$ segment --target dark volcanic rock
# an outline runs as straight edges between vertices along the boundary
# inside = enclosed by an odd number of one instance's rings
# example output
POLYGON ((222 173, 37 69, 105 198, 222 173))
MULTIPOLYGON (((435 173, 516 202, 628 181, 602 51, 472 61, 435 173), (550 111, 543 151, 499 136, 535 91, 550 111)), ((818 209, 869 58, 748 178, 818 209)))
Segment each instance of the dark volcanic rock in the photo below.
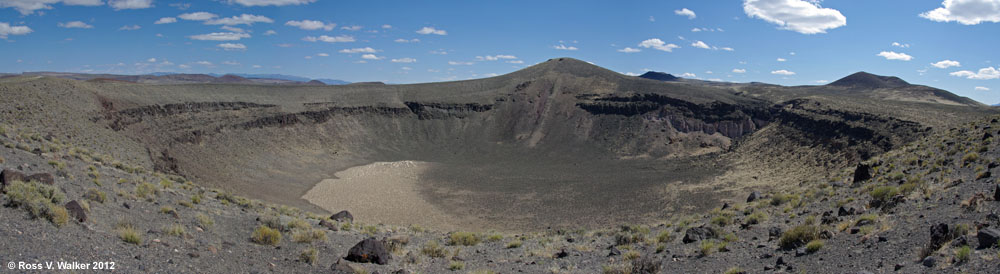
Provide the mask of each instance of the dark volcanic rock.
POLYGON ((757 191, 753 191, 748 197, 746 201, 747 202, 749 203, 761 198, 761 194, 757 191))
POLYGON ((935 257, 933 256, 928 256, 922 260, 922 265, 926 266, 927 267, 933 267, 935 266, 937 261, 935 257))
POLYGON ((689 243, 698 241, 706 239, 714 238, 716 236, 715 231, 709 228, 703 227, 699 227, 689 228, 686 232, 684 238, 682 239, 683 243, 689 243))
POLYGON ((979 230, 977 234, 977 238, 979 243, 979 248, 989 248, 1000 244, 1000 230, 993 228, 985 228, 979 230))
POLYGON ((782 230, 778 227, 773 227, 769 228, 769 238, 772 239, 780 237, 782 233, 782 230))
POLYGON ((14 181, 24 181, 25 174, 14 170, 8 169, 3 169, 0 173, 0 190, 5 189, 7 185, 11 184, 14 181))
POLYGON ((80 222, 86 222, 88 218, 86 210, 76 200, 72 200, 65 205, 65 207, 69 213, 72 217, 80 222))
POLYGON ((391 257, 384 243, 372 237, 363 240, 350 249, 347 256, 345 259, 349 261, 361 263, 368 263, 387 264, 391 257))
POLYGON ((1000 201, 1000 185, 996 185, 995 189, 994 198, 995 201, 1000 201))
POLYGON ((950 236, 948 224, 940 223, 939 224, 931 226, 930 231, 930 247, 934 250, 938 249, 944 242, 950 240, 950 236))
POLYGON ((621 255, 621 251, 617 249, 618 248, 612 246, 610 249, 609 255, 608 255, 609 257, 614 256, 616 256, 621 255))
POLYGON ((849 208, 844 208, 846 207, 842 206, 838 209, 838 216, 846 216, 853 215, 855 214, 855 210, 853 207, 849 208))
POLYGON ((854 173, 854 178, 853 180, 854 184, 857 184, 868 180, 871 179, 871 166, 864 164, 858 164, 854 173))
POLYGON ((54 183, 54 178, 51 174, 47 173, 37 173, 39 174, 34 174, 29 176, 24 179, 27 181, 33 181, 46 184, 49 185, 53 185, 54 183))
POLYGON ((319 223, 319 225, 325 227, 330 230, 333 231, 338 231, 339 229, 335 224, 327 220, 321 220, 319 223))
POLYGON ((353 217, 351 213, 345 210, 332 215, 330 219, 337 221, 342 221, 353 222, 353 217))

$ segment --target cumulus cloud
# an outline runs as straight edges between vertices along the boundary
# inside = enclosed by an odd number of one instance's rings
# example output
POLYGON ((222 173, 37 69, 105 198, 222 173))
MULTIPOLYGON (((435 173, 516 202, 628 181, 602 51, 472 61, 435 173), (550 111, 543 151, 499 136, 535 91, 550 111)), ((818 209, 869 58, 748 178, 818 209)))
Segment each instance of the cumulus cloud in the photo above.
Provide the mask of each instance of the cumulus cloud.
POLYGON ((416 33, 421 34, 425 34, 425 35, 429 34, 442 35, 447 35, 447 32, 444 30, 439 30, 435 28, 431 27, 424 27, 419 30, 416 31, 416 33))
POLYGON ((223 61, 222 64, 227 65, 240 65, 240 63, 235 61, 223 61))
POLYGON ((776 61, 780 62, 784 62, 788 60, 784 58, 780 58, 780 57, 776 59, 776 61))
POLYGON ((746 71, 746 69, 733 69, 732 72, 735 73, 745 73, 746 71))
POLYGON ((190 39, 196 40, 219 41, 233 41, 251 37, 252 36, 246 33, 224 32, 217 32, 213 33, 196 35, 189 36, 190 39))
POLYGON ((220 27, 220 29, 226 30, 232 32, 245 32, 247 31, 241 28, 229 26, 223 25, 225 26, 220 27))
POLYGON ((344 53, 352 54, 355 53, 375 53, 379 50, 374 49, 370 47, 364 47, 366 48, 361 48, 343 49, 337 52, 344 53))
POLYGON ((640 74, 632 72, 624 72, 620 73, 628 76, 639 76, 640 74))
POLYGON ((988 87, 976 86, 974 89, 977 91, 989 91, 990 89, 988 87))
POLYGON ((675 10, 674 12, 676 15, 685 16, 689 18, 690 19, 694 19, 696 18, 696 14, 693 11, 686 8, 683 8, 679 10, 675 10))
POLYGON ((451 65, 472 65, 475 63, 471 62, 467 62, 453 61, 449 61, 448 64, 451 65))
POLYGON ((62 23, 58 23, 58 26, 64 28, 82 28, 89 29, 94 27, 81 21, 69 21, 71 22, 62 23))
POLYGON ((690 45, 697 48, 710 49, 710 46, 709 46, 705 43, 704 42, 699 40, 690 45))
POLYGON ((574 51, 579 49, 573 46, 567 46, 563 44, 561 44, 559 45, 553 46, 554 49, 561 50, 565 50, 574 51))
POLYGON ((391 62, 400 63, 413 63, 417 61, 416 59, 407 57, 405 58, 395 59, 391 59, 391 62))
POLYGON ((353 26, 345 26, 341 27, 342 30, 355 31, 361 30, 364 27, 356 25, 351 25, 353 26))
POLYGON ((177 18, 173 17, 163 17, 154 22, 154 24, 168 24, 177 22, 177 18))
POLYGON ((407 40, 407 39, 400 38, 395 40, 394 41, 394 42, 399 43, 415 43, 420 42, 420 40, 416 38, 407 40))
POLYGON ((784 29, 806 34, 826 33, 826 30, 833 29, 846 25, 846 17, 837 10, 828 8, 822 8, 817 1, 791 0, 744 0, 744 11, 750 18, 758 18, 780 26, 784 29))
POLYGON ((334 37, 323 35, 318 37, 310 36, 304 37, 302 40, 310 42, 317 42, 317 41, 330 43, 341 42, 352 42, 356 41, 354 37, 350 36, 344 35, 334 37))
POLYGON ((177 16, 178 18, 186 20, 199 21, 203 21, 213 19, 219 16, 216 16, 218 15, 212 13, 206 12, 194 12, 192 13, 185 13, 177 16))
POLYGON ((141 29, 141 26, 137 25, 125 25, 118 29, 120 30, 124 30, 128 31, 141 29))
POLYGON ((152 63, 157 61, 157 59, 155 58, 151 58, 147 59, 147 61, 148 62, 152 63))
POLYGON ((28 15, 33 14, 36 10, 45 9, 52 9, 51 4, 60 3, 67 5, 98 6, 103 4, 103 0, 27 0, 0 0, 0 8, 14 8, 23 15, 28 15))
POLYGON ((276 35, 277 33, 276 31, 272 30, 267 30, 264 34, 265 36, 276 35))
POLYGON ((680 77, 689 78, 693 78, 697 77, 696 74, 691 73, 687 72, 684 73, 679 75, 680 77))
POLYGON ((219 18, 206 21, 205 24, 214 25, 241 25, 239 24, 251 25, 255 23, 273 23, 273 20, 267 17, 263 16, 247 14, 241 14, 243 15, 224 18, 219 18))
POLYGON ((228 51, 239 50, 246 50, 247 48, 244 44, 240 43, 224 43, 222 44, 218 44, 217 47, 219 47, 223 49, 228 51))
POLYGON ((507 60, 513 59, 517 59, 517 57, 512 55, 495 55, 491 56, 476 56, 475 58, 480 61, 495 61, 503 59, 509 59, 507 60))
POLYGON ((904 48, 908 48, 911 46, 908 44, 896 42, 894 42, 890 45, 897 47, 904 48))
POLYGON ((208 61, 198 61, 196 62, 194 63, 196 64, 206 66, 211 66, 214 64, 208 61))
POLYGON ((330 55, 326 53, 319 53, 315 55, 317 55, 318 56, 323 57, 327 57, 330 55))
POLYGON ((965 70, 949 73, 950 75, 960 77, 964 77, 968 79, 983 80, 996 79, 1000 78, 1000 70, 992 67, 985 67, 987 68, 982 68, 976 72, 965 70))
POLYGON ((386 29, 391 29, 392 27, 392 26, 388 24, 385 24, 381 26, 381 28, 386 29))
POLYGON ((108 0, 108 5, 116 10, 129 9, 140 9, 151 8, 153 0, 108 0))
POLYGON ((943 69, 951 67, 961 67, 960 62, 951 60, 943 60, 935 63, 931 63, 932 66, 943 69))
POLYGON ((891 51, 883 51, 876 55, 879 56, 886 58, 888 60, 894 60, 909 61, 913 59, 913 57, 907 54, 903 53, 899 53, 891 51))
POLYGON ((285 25, 290 26, 297 27, 304 30, 312 30, 323 29, 327 31, 333 30, 337 25, 333 23, 325 23, 320 21, 312 20, 305 20, 297 21, 293 20, 285 23, 285 25))
POLYGON ((991 22, 995 23, 1000 22, 1000 0, 944 0, 941 7, 919 14, 919 16, 937 22, 950 22, 954 21, 964 25, 976 25, 985 22, 991 22))
POLYGON ((795 75, 796 73, 794 72, 782 69, 783 70, 779 70, 771 71, 771 74, 779 75, 783 75, 787 76, 791 75, 795 75))
POLYGON ((365 54, 360 58, 364 59, 373 60, 377 60, 384 59, 384 57, 377 56, 374 54, 365 54))
POLYGON ((617 50, 618 52, 629 53, 634 53, 642 51, 639 49, 629 47, 625 47, 625 48, 617 50))
POLYGON ((669 44, 657 38, 653 38, 645 40, 638 44, 639 47, 648 48, 652 48, 658 50, 669 52, 672 52, 672 50, 680 47, 674 44, 669 44))
POLYGON ((522 64, 525 62, 521 60, 508 60, 510 61, 506 61, 506 63, 517 64, 522 64))
POLYGON ((227 0, 228 3, 233 4, 233 3, 238 4, 245 6, 275 6, 296 5, 300 5, 307 4, 317 1, 315 0, 227 0))

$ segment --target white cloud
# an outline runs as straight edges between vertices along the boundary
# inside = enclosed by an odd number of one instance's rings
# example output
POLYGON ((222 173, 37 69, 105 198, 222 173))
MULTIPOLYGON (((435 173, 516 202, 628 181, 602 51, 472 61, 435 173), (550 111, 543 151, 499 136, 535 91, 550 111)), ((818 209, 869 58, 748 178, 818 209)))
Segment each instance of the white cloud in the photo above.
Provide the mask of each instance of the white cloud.
POLYGON ((163 17, 154 22, 154 24, 168 24, 177 22, 177 18, 173 17, 163 17))
POLYGON ((976 86, 974 89, 977 91, 989 91, 990 89, 988 87, 976 86))
POLYGON ((775 60, 778 62, 784 62, 788 60, 784 58, 780 58, 780 57, 775 60))
POLYGON ((897 47, 904 48, 908 48, 911 46, 908 44, 896 42, 894 42, 890 45, 897 47))
POLYGON ((360 58, 364 59, 373 60, 377 60, 384 59, 384 57, 377 56, 373 54, 365 54, 360 58))
POLYGON ((252 36, 246 33, 222 32, 213 33, 197 35, 189 36, 189 38, 194 40, 221 41, 233 41, 251 37, 252 36))
POLYGON ((830 82, 827 80, 815 80, 814 83, 820 84, 824 84, 830 82))
POLYGON ((783 70, 779 70, 771 71, 771 74, 780 75, 784 75, 788 76, 791 75, 795 75, 796 73, 794 72, 782 69, 783 70))
POLYGON ((247 31, 241 28, 224 25, 224 26, 221 27, 221 29, 226 30, 232 32, 245 32, 247 31))
POLYGON ((395 59, 391 59, 391 62, 400 63, 412 63, 417 61, 416 59, 407 57, 405 58, 395 59))
POLYGON ((120 30, 124 30, 128 31, 141 29, 141 26, 137 25, 125 25, 118 29, 120 30))
POLYGON ((188 69, 192 67, 190 65, 182 64, 177 66, 182 69, 188 69))
POLYGON ((974 72, 966 70, 949 73, 950 75, 960 77, 964 77, 968 79, 983 80, 996 79, 1000 78, 1000 71, 995 68, 991 67, 981 68, 978 72, 974 72))
POLYGON ((693 78, 698 77, 695 74, 687 72, 684 73, 679 75, 681 77, 689 78, 693 78))
POLYGON ((85 23, 81 21, 72 21, 70 22, 62 23, 58 23, 58 26, 64 28, 84 28, 86 29, 93 28, 93 26, 85 23))
POLYGON ((453 61, 449 61, 448 64, 451 65, 472 65, 475 63, 471 62, 463 62, 453 61))
POLYGON ((899 53, 891 51, 883 51, 876 55, 879 56, 886 58, 888 60, 894 60, 909 61, 914 58, 913 57, 907 54, 903 53, 899 53))
POLYGON ((512 55, 496 55, 492 56, 476 56, 475 58, 480 61, 495 61, 503 59, 509 59, 507 60, 513 59, 517 59, 517 57, 512 55))
POLYGON ((198 61, 196 62, 194 63, 196 64, 206 66, 211 66, 214 64, 208 61, 198 61))
POLYGON ((255 23, 273 23, 273 20, 267 17, 263 16, 247 14, 241 14, 243 15, 209 20, 204 24, 215 25, 241 25, 239 24, 251 25, 255 23))
POLYGON ((975 25, 984 22, 991 22, 995 23, 1000 22, 1000 0, 944 0, 941 7, 920 14, 919 16, 937 22, 948 22, 955 21, 964 25, 975 25))
POLYGON ((311 59, 314 57, 310 56, 304 56, 304 59, 311 59))
POLYGON ((655 22, 655 17, 653 16, 649 16, 648 20, 651 22, 655 22))
POLYGON ((14 8, 19 11, 23 15, 28 15, 33 13, 37 10, 44 9, 52 9, 51 4, 62 2, 65 5, 99 6, 104 4, 101 0, 24 0, 0 0, 0 8, 5 8, 9 7, 14 8))
POLYGON ((26 26, 12 26, 5 22, 0 22, 0 39, 7 39, 8 35, 24 35, 32 32, 33 30, 26 26))
POLYGON ((215 14, 206 12, 194 12, 192 13, 187 13, 181 14, 177 16, 178 18, 186 20, 199 21, 203 21, 213 19, 217 17, 219 17, 215 14))
POLYGON ((525 62, 521 60, 508 60, 510 61, 506 61, 506 63, 517 64, 522 64, 525 62))
POLYGON ((445 55, 449 54, 443 49, 438 49, 440 50, 435 50, 429 51, 430 54, 439 55, 445 55))
POLYGON ((334 37, 324 35, 318 37, 308 36, 303 38, 304 41, 312 42, 316 42, 318 41, 330 43, 339 42, 354 42, 355 38, 351 36, 342 35, 334 37))
POLYGON ((730 47, 723 47, 721 48, 717 48, 725 51, 734 51, 734 49, 730 47))
POLYGON ((639 76, 640 74, 632 72, 624 72, 620 73, 628 76, 639 76))
POLYGON ((227 2, 231 4, 236 3, 245 6, 271 6, 300 5, 307 4, 317 1, 315 0, 227 0, 227 2))
POLYGON ((319 53, 315 55, 317 55, 318 56, 323 57, 327 57, 330 55, 326 53, 319 53))
POLYGON ((419 34, 424 34, 447 35, 447 32, 444 30, 439 30, 432 27, 424 27, 419 30, 415 32, 419 34))
POLYGON ((260 65, 255 65, 257 64, 253 65, 252 64, 252 68, 262 68, 262 66, 260 65))
POLYGON ((108 0, 108 5, 116 10, 131 9, 142 9, 151 8, 153 0, 108 0))
POLYGON ((244 44, 238 43, 225 43, 221 44, 216 45, 223 49, 228 51, 239 50, 246 50, 247 48, 244 44))
POLYGON ((394 42, 399 43, 415 43, 420 42, 420 40, 415 38, 413 39, 408 40, 406 39, 400 38, 395 40, 394 41, 394 42))
POLYGON ((833 29, 846 25, 846 17, 837 10, 828 8, 822 8, 817 1, 791 0, 744 0, 744 11, 750 18, 758 18, 780 26, 784 29, 806 34, 826 33, 826 30, 833 29))
POLYGON ((691 46, 699 48, 708 49, 710 49, 710 46, 709 46, 705 43, 704 42, 699 40, 691 44, 691 46))
POLYGON ((386 29, 391 29, 392 27, 392 26, 388 24, 385 24, 381 26, 381 28, 386 29))
POLYGON ((932 66, 943 69, 951 67, 959 67, 961 66, 960 62, 951 60, 943 60, 935 63, 931 63, 932 66))
POLYGON ((341 27, 342 30, 355 31, 357 31, 363 28, 362 26, 353 25, 351 26, 345 26, 341 27))
POLYGON ((177 9, 181 10, 185 10, 189 8, 190 8, 191 4, 189 3, 170 3, 172 4, 168 4, 168 6, 177 8, 177 9))
POLYGON ((152 63, 157 61, 157 59, 155 58, 151 58, 147 59, 147 61, 148 62, 152 63))
POLYGON ((379 51, 370 47, 364 47, 366 48, 361 48, 343 49, 337 52, 344 53, 352 54, 355 53, 375 53, 379 51))
POLYGON ((227 65, 231 65, 235 66, 236 65, 240 65, 240 63, 235 61, 223 61, 222 64, 227 65))
POLYGON ((675 10, 674 12, 676 15, 685 16, 689 18, 690 19, 694 19, 696 18, 696 14, 693 11, 686 8, 682 8, 681 10, 675 10))
POLYGON ((680 47, 674 44, 668 44, 657 38, 653 38, 645 40, 638 44, 639 47, 648 48, 652 48, 658 50, 669 52, 672 52, 672 50, 680 47))
POLYGON ((627 47, 625 47, 625 48, 617 50, 618 52, 629 53, 634 53, 642 51, 639 49, 627 47))
POLYGON ((306 20, 296 21, 292 20, 285 23, 285 25, 290 26, 297 27, 304 30, 312 30, 323 29, 327 31, 333 30, 337 25, 333 23, 325 23, 320 21, 312 20, 306 20))
POLYGON ((746 69, 733 69, 732 72, 735 73, 741 73, 741 74, 746 72, 746 69))
POLYGON ((559 45, 555 46, 553 46, 554 49, 561 50, 565 50, 574 51, 579 49, 573 46, 566 46, 562 44, 559 45))
POLYGON ((273 30, 269 30, 264 33, 265 36, 276 35, 277 33, 277 32, 273 30))

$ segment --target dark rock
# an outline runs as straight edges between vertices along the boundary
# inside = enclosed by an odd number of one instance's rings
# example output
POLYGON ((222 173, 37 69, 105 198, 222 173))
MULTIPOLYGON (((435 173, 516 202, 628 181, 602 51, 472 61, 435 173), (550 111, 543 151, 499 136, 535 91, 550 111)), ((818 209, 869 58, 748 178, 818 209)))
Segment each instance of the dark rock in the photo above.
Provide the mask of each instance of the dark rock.
POLYGON ((123 202, 122 206, 127 209, 130 209, 131 208, 130 204, 126 203, 128 202, 123 202))
POLYGON ((833 216, 832 212, 828 211, 829 212, 824 213, 821 219, 822 224, 829 224, 839 222, 839 218, 837 216, 833 216))
POLYGON ((963 235, 952 240, 951 245, 951 246, 955 247, 959 247, 967 245, 969 245, 969 242, 967 236, 963 235))
POLYGON ((334 231, 338 231, 339 229, 336 224, 327 220, 320 220, 319 225, 325 227, 329 230, 334 231))
POLYGON ((6 194, 5 187, 10 184, 14 181, 25 181, 26 175, 22 173, 15 170, 7 169, 3 169, 0 173, 0 191, 6 194))
POLYGON ((936 264, 936 258, 932 256, 928 256, 922 260, 922 265, 926 266, 927 267, 934 267, 936 264))
POLYGON ((860 227, 862 226, 869 225, 873 224, 873 221, 868 219, 860 219, 862 220, 858 220, 855 224, 856 227, 860 227))
POLYGON ((801 248, 797 248, 795 252, 796 252, 795 255, 796 257, 803 256, 808 254, 807 249, 804 247, 799 247, 801 248))
POLYGON ((748 197, 746 201, 747 203, 752 202, 761 198, 762 198, 761 195, 758 191, 753 191, 748 197))
POLYGON ((619 250, 615 247, 611 247, 610 250, 608 257, 609 255, 609 257, 613 256, 617 256, 621 255, 621 251, 619 250))
POLYGON ((820 232, 818 236, 822 239, 830 239, 833 237, 833 233, 831 231, 827 230, 824 230, 820 232))
POLYGON ((778 259, 776 261, 775 266, 777 266, 786 265, 785 260, 784 262, 783 257, 778 257, 778 259))
POLYGON ((559 252, 555 254, 555 258, 564 258, 569 256, 569 255, 564 249, 559 252))
POLYGON ((854 173, 854 177, 853 182, 855 185, 871 179, 871 166, 865 164, 861 164, 859 163, 854 173))
POLYGON ((937 250, 946 241, 950 240, 950 236, 948 224, 940 223, 939 224, 931 226, 930 231, 930 246, 933 250, 937 250))
POLYGON ((996 185, 995 189, 994 198, 995 201, 1000 201, 1000 185, 996 185))
POLYGON ((894 267, 894 271, 898 271, 904 267, 904 265, 902 264, 896 264, 894 267))
POLYGON ((778 227, 770 227, 769 230, 769 238, 772 239, 780 237, 782 233, 782 230, 778 227))
POLYGON ((846 207, 842 206, 838 209, 838 216, 847 216, 854 215, 855 211, 855 210, 853 207, 849 208, 844 208, 846 207))
POLYGON ((375 239, 374 237, 370 237, 363 240, 357 244, 348 251, 348 255, 344 259, 354 262, 363 263, 368 263, 387 264, 391 257, 384 243, 375 239))
POLYGON ((1000 230, 993 228, 986 228, 984 229, 980 229, 977 234, 977 239, 979 243, 979 248, 989 248, 998 245, 1000 240, 1000 230))
POLYGON ((860 232, 860 228, 856 227, 852 227, 849 232, 851 234, 856 234, 860 232))
POLYGON ((659 262, 648 256, 643 256, 639 258, 632 261, 631 273, 642 274, 652 274, 661 273, 661 268, 662 266, 659 262))
POLYGON ((879 235, 878 237, 878 241, 881 242, 886 242, 888 241, 887 237, 883 235, 879 235))
POLYGON ((684 244, 712 238, 716 237, 715 231, 709 228, 703 227, 699 227, 689 228, 686 232, 684 238, 681 240, 684 244))
POLYGON ((82 223, 87 221, 88 218, 86 210, 80 205, 78 201, 74 200, 68 202, 65 206, 70 216, 82 223))
POLYGON ((25 178, 26 181, 33 181, 46 184, 49 185, 54 185, 54 178, 51 174, 47 173, 37 173, 39 174, 34 174, 25 178))
POLYGON ((720 208, 723 210, 727 209, 731 206, 727 203, 724 203, 722 207, 720 208))
POLYGON ((400 269, 396 271, 391 274, 410 274, 411 272, 407 270, 403 269, 400 269))
POLYGON ((331 219, 335 221, 342 221, 353 222, 353 217, 351 213, 345 210, 332 215, 330 218, 331 219))

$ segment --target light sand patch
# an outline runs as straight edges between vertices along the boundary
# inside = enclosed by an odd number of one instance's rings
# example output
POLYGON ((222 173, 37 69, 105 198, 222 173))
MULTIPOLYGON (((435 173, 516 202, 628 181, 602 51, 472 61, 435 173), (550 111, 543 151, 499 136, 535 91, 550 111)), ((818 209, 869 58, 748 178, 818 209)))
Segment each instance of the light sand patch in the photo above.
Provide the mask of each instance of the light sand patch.
POLYGON ((399 161, 397 162, 379 162, 350 168, 335 174, 338 179, 326 179, 317 184, 305 194, 302 198, 331 212, 337 212, 341 210, 349 210, 358 222, 372 224, 379 223, 404 226, 413 224, 438 230, 453 230, 474 227, 481 227, 481 221, 471 217, 462 217, 449 214, 427 201, 420 195, 418 187, 421 182, 421 174, 434 163, 411 161, 399 161))

